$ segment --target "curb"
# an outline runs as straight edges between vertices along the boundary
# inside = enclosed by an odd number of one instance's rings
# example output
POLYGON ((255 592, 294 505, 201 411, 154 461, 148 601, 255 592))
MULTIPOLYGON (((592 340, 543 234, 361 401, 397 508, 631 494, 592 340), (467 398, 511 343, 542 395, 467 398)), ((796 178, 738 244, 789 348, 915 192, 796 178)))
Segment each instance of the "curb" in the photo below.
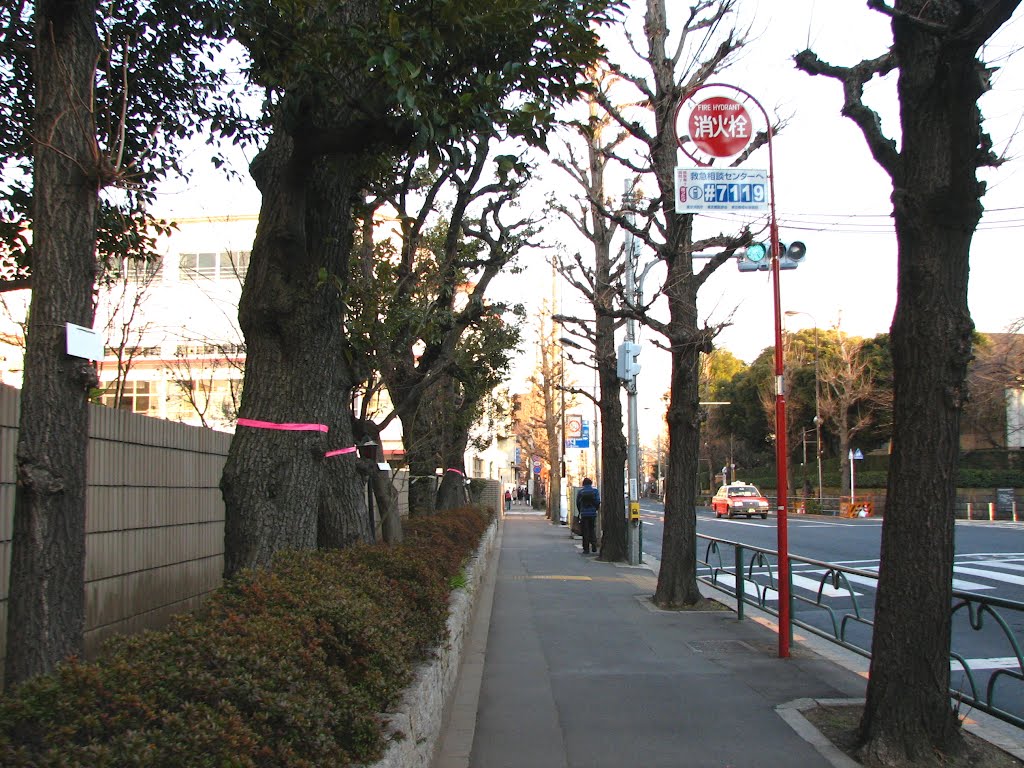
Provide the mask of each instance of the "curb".
POLYGON ((501 517, 497 515, 485 534, 465 570, 466 585, 452 592, 450 599, 447 643, 437 650, 433 660, 422 665, 417 672, 413 683, 407 688, 395 710, 382 715, 387 721, 386 734, 389 744, 382 758, 366 768, 428 768, 435 754, 459 675, 464 649, 476 613, 474 609, 484 576, 491 568, 501 517))

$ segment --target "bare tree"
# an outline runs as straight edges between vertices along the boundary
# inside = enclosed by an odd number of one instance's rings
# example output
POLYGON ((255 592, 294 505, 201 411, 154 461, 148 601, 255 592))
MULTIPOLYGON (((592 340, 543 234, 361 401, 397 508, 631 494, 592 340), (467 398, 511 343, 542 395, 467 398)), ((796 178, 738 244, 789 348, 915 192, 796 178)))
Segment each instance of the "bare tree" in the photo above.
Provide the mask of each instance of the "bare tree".
MULTIPOLYGON (((613 256, 612 241, 618 225, 608 214, 610 202, 605 184, 606 156, 630 135, 620 128, 611 133, 614 123, 608 114, 600 111, 595 100, 590 98, 588 120, 574 125, 586 148, 586 157, 578 157, 570 143, 564 158, 553 161, 573 179, 580 191, 572 206, 561 199, 552 201, 552 205, 591 243, 593 251, 593 268, 579 253, 562 272, 567 281, 585 297, 594 310, 594 319, 560 317, 564 328, 593 351, 592 365, 596 366, 600 390, 598 402, 603 430, 601 446, 602 473, 601 538, 600 559, 614 562, 627 560, 627 525, 625 513, 625 482, 626 442, 622 426, 621 386, 616 370, 615 330, 623 323, 613 312, 617 309, 618 289, 622 275, 622 258, 613 256)), ((594 76, 597 86, 607 76, 600 73, 594 76)))
POLYGON ((985 335, 979 344, 975 344, 975 357, 969 369, 968 378, 971 396, 964 413, 964 425, 965 433, 972 435, 978 448, 1006 448, 1017 443, 1015 431, 1021 429, 1021 425, 1013 422, 1008 417, 1008 392, 1020 388, 1024 382, 1024 341, 1019 332, 1024 321, 1017 321, 1008 328, 1006 333, 985 335))
POLYGON ((891 393, 887 388, 879 387, 872 374, 869 364, 860 353, 863 346, 863 340, 843 334, 837 329, 832 338, 828 355, 822 358, 819 365, 820 395, 819 407, 821 418, 834 429, 834 433, 839 442, 841 493, 846 496, 850 490, 849 454, 854 438, 873 425, 877 409, 887 407, 891 393))
POLYGON ((809 50, 796 55, 797 67, 810 74, 831 77, 843 85, 843 113, 860 128, 873 158, 891 178, 893 210, 898 247, 898 300, 890 334, 894 377, 894 429, 882 539, 880 572, 867 699, 859 731, 861 761, 869 765, 894 765, 960 749, 962 739, 949 697, 954 512, 961 417, 973 327, 967 303, 970 244, 983 210, 977 168, 999 162, 983 129, 978 100, 991 86, 992 70, 977 58, 979 50, 1014 13, 1021 0, 894 0, 870 0, 869 7, 890 17, 894 43, 887 51, 850 67, 830 65, 809 50), (863 101, 864 86, 872 79, 898 69, 901 146, 884 134, 878 113, 863 101))
MULTIPOLYGON (((142 311, 154 282, 160 278, 159 261, 135 263, 123 259, 120 270, 106 275, 102 285, 100 306, 106 311, 105 326, 107 345, 115 359, 115 375, 113 380, 105 386, 103 393, 114 395, 108 402, 115 408, 120 407, 129 373, 132 369, 136 359, 145 349, 144 344, 153 327, 152 323, 141 319, 142 311)), ((98 366, 98 374, 102 382, 103 366, 102 362, 98 366)))
MULTIPOLYGON (((627 201, 626 211, 606 212, 655 254, 667 269, 661 292, 668 301, 669 321, 656 320, 628 296, 622 314, 637 317, 662 336, 671 356, 671 395, 668 413, 669 446, 663 555, 654 602, 665 608, 696 605, 703 601, 696 579, 696 516, 697 470, 700 454, 699 355, 710 352, 718 329, 698 322, 697 292, 713 272, 732 257, 736 248, 751 241, 749 232, 694 241, 693 216, 675 213, 674 173, 676 165, 674 110, 685 94, 702 85, 733 60, 745 41, 745 35, 728 25, 736 4, 734 0, 700 0, 689 5, 679 32, 670 33, 665 0, 647 0, 643 42, 629 41, 645 72, 634 75, 622 64, 610 63, 617 85, 599 91, 598 103, 639 148, 635 155, 618 152, 613 156, 630 173, 652 183, 655 189, 646 201, 627 201), (712 248, 723 249, 694 274, 692 254, 712 248), (622 89, 626 87, 633 89, 630 97, 622 89)), ((765 141, 763 136, 752 143, 747 153, 765 141)))

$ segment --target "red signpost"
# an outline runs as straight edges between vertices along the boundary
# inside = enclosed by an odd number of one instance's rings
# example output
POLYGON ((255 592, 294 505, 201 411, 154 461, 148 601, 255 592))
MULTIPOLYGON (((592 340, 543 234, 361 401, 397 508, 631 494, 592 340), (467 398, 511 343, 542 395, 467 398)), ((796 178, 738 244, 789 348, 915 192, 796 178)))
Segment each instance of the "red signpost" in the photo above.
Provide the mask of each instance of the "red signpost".
MULTIPOLYGON (((790 653, 791 618, 790 573, 788 553, 787 482, 787 447, 780 282, 780 250, 774 191, 773 132, 771 122, 762 105, 749 93, 735 86, 719 83, 710 83, 699 87, 686 94, 677 107, 675 121, 678 145, 685 155, 702 167, 711 166, 716 160, 735 156, 744 150, 753 138, 753 124, 745 104, 755 105, 764 120, 769 158, 770 221, 771 266, 774 299, 775 415, 777 479, 777 532, 779 592, 779 658, 787 658, 790 653), (680 115, 688 104, 690 109, 686 122, 687 135, 680 135, 680 115), (715 94, 698 102, 697 93, 715 94)), ((736 574, 738 580, 743 574, 736 574)))

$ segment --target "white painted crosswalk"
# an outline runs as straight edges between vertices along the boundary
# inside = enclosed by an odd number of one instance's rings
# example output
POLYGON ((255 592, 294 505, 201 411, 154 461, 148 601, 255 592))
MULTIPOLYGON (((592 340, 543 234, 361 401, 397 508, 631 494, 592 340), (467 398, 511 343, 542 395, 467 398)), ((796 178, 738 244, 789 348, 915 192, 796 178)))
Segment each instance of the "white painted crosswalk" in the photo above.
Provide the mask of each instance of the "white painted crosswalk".
MULTIPOLYGON (((1024 586, 1024 553, 1001 553, 996 556, 986 555, 970 555, 959 559, 954 566, 953 589, 966 592, 989 593, 995 590, 1009 590, 1016 593, 1024 586)), ((844 572, 835 587, 829 570, 824 568, 804 567, 797 561, 793 563, 791 577, 794 594, 813 600, 818 598, 841 599, 859 598, 877 589, 877 578, 869 576, 844 572)), ((768 601, 777 601, 778 596, 776 588, 778 577, 777 564, 770 567, 757 567, 746 572, 745 590, 752 593, 756 590, 768 601)), ((838 563, 865 572, 878 574, 878 561, 862 561, 838 563)), ((717 577, 718 583, 730 589, 735 589, 735 579, 730 573, 719 571, 717 577)), ((704 567, 699 574, 707 579, 712 573, 704 567)))

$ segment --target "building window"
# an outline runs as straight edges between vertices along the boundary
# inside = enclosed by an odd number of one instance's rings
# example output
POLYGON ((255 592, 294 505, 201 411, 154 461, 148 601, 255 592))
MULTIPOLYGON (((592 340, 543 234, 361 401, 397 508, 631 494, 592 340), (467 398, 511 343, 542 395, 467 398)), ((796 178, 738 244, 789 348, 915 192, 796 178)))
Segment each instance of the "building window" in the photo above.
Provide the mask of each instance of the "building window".
POLYGON ((250 254, 248 250, 237 252, 207 253, 181 253, 179 259, 179 279, 185 281, 201 279, 206 280, 223 280, 242 281, 248 269, 250 254))
POLYGON ((101 397, 102 404, 109 407, 114 407, 134 413, 148 415, 159 415, 159 400, 156 394, 156 382, 144 381, 128 381, 123 383, 122 391, 119 398, 117 391, 117 381, 110 383, 101 397))

